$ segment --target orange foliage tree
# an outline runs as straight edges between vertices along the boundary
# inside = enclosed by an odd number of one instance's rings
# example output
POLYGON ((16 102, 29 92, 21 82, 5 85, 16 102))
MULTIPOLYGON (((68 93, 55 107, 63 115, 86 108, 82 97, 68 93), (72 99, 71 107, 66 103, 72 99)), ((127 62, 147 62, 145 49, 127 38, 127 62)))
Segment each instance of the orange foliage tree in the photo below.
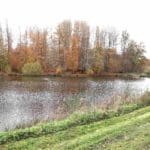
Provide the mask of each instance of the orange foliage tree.
POLYGON ((73 73, 77 71, 78 70, 79 60, 79 37, 74 34, 73 33, 71 40, 71 47, 68 51, 67 56, 67 62, 68 70, 71 70, 73 73))

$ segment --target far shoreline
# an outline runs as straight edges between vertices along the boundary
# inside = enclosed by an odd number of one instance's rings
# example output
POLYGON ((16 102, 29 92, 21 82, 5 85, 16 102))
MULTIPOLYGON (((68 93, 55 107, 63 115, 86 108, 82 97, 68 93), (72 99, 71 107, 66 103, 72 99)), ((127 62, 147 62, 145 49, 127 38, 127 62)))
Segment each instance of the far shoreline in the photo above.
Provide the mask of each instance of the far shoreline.
POLYGON ((80 78, 95 77, 110 78, 118 78, 133 79, 138 79, 142 77, 150 77, 150 76, 144 73, 106 73, 108 72, 103 73, 90 75, 85 73, 73 73, 75 74, 68 72, 61 74, 52 73, 42 74, 29 74, 13 73, 0 73, 0 76, 8 76, 23 77, 73 77, 80 78))

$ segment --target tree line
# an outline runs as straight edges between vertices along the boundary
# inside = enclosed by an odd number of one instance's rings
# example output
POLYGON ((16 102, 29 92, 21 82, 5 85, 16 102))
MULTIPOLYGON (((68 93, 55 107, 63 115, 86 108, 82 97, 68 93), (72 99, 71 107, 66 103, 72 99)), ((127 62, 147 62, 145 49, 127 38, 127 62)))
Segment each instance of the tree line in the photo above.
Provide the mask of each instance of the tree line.
POLYGON ((142 43, 138 43, 131 39, 129 34, 125 29, 120 35, 114 27, 105 28, 100 28, 98 25, 93 33, 90 28, 90 27, 86 22, 82 21, 76 21, 73 23, 69 20, 65 20, 59 23, 55 29, 51 30, 47 28, 42 29, 37 27, 31 27, 27 29, 22 33, 20 32, 18 36, 17 44, 13 46, 15 42, 13 35, 7 23, 4 29, 0 26, 0 71, 5 72, 32 73, 62 73, 64 72, 81 73, 98 74, 102 72, 116 73, 131 72, 141 72, 146 58, 144 56, 144 46, 142 43))

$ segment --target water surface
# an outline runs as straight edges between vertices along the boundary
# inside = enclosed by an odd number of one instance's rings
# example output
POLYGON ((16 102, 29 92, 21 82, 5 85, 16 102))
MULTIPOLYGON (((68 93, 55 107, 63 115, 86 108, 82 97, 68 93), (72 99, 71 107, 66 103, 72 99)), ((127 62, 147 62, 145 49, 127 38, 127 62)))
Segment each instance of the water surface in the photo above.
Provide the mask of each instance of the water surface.
POLYGON ((65 78, 57 77, 35 77, 33 78, 29 77, 11 78, 13 77, 4 78, 0 77, 0 131, 14 128, 19 125, 25 124, 29 124, 38 120, 41 121, 49 119, 50 120, 63 117, 71 113, 80 109, 81 107, 86 106, 86 108, 93 108, 101 104, 102 101, 106 101, 110 99, 116 95, 120 95, 126 93, 127 95, 131 94, 134 95, 138 95, 142 94, 145 90, 150 90, 150 78, 142 78, 138 80, 109 79, 93 78, 73 78, 63 77, 65 78))

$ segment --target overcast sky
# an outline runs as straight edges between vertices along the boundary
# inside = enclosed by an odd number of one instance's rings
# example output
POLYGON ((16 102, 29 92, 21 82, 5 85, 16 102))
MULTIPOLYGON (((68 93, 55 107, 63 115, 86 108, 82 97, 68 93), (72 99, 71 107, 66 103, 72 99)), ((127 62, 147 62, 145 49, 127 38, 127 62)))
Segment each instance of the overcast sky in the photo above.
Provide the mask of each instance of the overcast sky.
POLYGON ((0 21, 3 25, 7 18, 10 27, 15 31, 19 27, 23 29, 28 26, 33 26, 35 25, 41 27, 49 27, 57 25, 61 21, 65 19, 78 20, 84 20, 88 22, 93 27, 97 25, 101 27, 114 26, 120 31, 126 29, 130 34, 132 38, 139 42, 144 42, 146 47, 147 55, 150 59, 150 20, 149 22, 150 14, 150 0, 0 0, 0 21))

